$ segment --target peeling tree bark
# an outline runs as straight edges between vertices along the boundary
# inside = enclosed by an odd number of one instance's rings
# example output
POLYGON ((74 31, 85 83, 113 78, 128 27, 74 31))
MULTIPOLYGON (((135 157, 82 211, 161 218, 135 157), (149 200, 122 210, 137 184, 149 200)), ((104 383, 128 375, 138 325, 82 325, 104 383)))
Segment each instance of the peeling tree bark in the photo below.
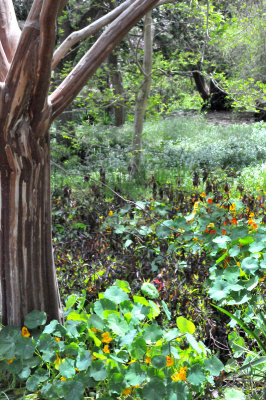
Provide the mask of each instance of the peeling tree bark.
MULTIPOLYGON (((34 309, 46 311, 49 320, 54 319, 62 321, 59 293, 56 277, 52 251, 50 183, 50 149, 49 128, 53 120, 65 110, 103 61, 141 17, 157 4, 159 0, 133 0, 124 2, 124 11, 119 11, 114 20, 70 74, 52 94, 48 96, 50 84, 55 37, 55 29, 56 19, 67 0, 34 0, 32 7, 21 33, 15 15, 12 0, 0 0, 0 269, 2 300, 2 318, 4 324, 20 326, 26 314, 34 309)), ((107 17, 106 24, 111 21, 107 17)))

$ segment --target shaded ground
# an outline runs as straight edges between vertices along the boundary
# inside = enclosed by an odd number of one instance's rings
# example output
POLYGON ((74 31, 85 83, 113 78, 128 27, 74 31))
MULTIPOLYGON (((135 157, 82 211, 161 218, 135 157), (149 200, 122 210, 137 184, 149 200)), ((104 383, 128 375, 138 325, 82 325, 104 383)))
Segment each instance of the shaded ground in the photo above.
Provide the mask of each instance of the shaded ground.
MULTIPOLYGON (((254 112, 241 112, 219 111, 221 112, 215 111, 210 111, 201 114, 207 122, 217 125, 223 125, 223 126, 235 124, 251 124, 257 122, 254 115, 254 112)), ((181 116, 190 116, 199 115, 199 110, 181 110, 175 114, 176 117, 181 116)))

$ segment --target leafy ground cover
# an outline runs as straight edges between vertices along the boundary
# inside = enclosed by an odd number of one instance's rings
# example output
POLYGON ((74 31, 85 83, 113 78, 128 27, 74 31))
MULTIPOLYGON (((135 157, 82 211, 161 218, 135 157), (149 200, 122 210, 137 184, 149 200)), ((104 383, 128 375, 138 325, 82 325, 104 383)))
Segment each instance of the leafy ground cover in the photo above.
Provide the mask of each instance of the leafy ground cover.
MULTIPOLYGON (((22 331, 6 327, 1 330, 0 364, 3 398, 21 398, 68 399, 72 398, 111 399, 199 399, 242 400, 263 399, 266 364, 265 277, 266 260, 265 209, 265 190, 263 160, 260 156, 265 150, 262 139, 265 128, 263 124, 239 128, 242 136, 237 137, 238 127, 232 128, 234 139, 225 131, 202 124, 200 134, 190 131, 189 124, 169 129, 169 120, 164 127, 168 136, 163 138, 162 154, 166 154, 167 140, 178 140, 180 132, 188 131, 188 144, 184 146, 183 163, 167 164, 167 157, 151 162, 147 150, 142 178, 138 181, 128 181, 127 170, 122 168, 119 180, 115 167, 108 172, 93 164, 89 174, 84 159, 80 171, 71 157, 60 163, 60 168, 70 166, 68 179, 57 169, 53 200, 55 257, 61 293, 66 307, 66 323, 64 327, 54 321, 47 325, 45 313, 34 312, 27 317, 22 331), (219 149, 244 159, 248 153, 247 137, 252 138, 257 150, 251 161, 238 164, 220 165, 211 144, 223 141, 219 149), (193 165, 186 162, 194 157, 193 143, 200 140, 209 162, 203 165, 197 159, 193 165), (226 147, 231 140, 241 141, 241 152, 226 147), (209 132, 209 141, 200 137, 209 132), (104 185, 111 186, 112 192, 104 185)), ((153 138, 147 134, 148 151, 153 146, 161 146, 162 136, 155 132, 153 138)), ((109 150, 110 160, 106 158, 106 166, 117 151, 115 143, 109 150)))

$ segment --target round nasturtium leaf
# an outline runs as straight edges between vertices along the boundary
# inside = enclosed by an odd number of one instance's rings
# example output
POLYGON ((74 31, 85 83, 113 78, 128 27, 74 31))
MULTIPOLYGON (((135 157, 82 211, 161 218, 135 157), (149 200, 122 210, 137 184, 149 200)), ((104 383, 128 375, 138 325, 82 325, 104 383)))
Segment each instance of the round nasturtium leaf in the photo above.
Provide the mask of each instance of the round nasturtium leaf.
POLYGON ((40 326, 45 325, 47 318, 47 317, 46 313, 41 311, 35 310, 33 310, 33 311, 26 315, 25 319, 24 324, 27 328, 32 329, 36 328, 40 326))
POLYGON ((208 359, 204 360, 204 364, 206 369, 210 372, 210 374, 217 377, 224 368, 224 366, 222 362, 215 356, 208 359))
POLYGON ((146 295, 148 298, 155 299, 159 297, 159 293, 154 285, 150 283, 146 282, 141 286, 141 290, 145 297, 146 295))
POLYGON ((194 333, 196 329, 194 323, 181 316, 179 317, 177 317, 176 321, 178 329, 179 329, 181 333, 188 333, 192 334, 194 333))

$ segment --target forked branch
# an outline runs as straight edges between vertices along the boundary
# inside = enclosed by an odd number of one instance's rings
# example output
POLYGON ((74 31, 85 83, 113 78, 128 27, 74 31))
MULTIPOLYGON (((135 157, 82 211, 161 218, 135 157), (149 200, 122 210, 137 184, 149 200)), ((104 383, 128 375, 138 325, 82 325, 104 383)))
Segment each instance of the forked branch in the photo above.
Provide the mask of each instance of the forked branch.
POLYGON ((143 16, 157 4, 159 0, 136 0, 132 5, 127 8, 119 17, 115 19, 80 61, 68 76, 52 94, 50 98, 52 105, 52 119, 54 119, 71 103, 89 79, 104 60, 129 31, 139 20, 143 16))
MULTIPOLYGON (((10 63, 14 54, 19 40, 20 34, 20 29, 18 25, 18 22, 16 17, 12 0, 1 0, 0 3, 0 41, 5 54, 8 61, 10 63)), ((0 56, 2 59, 2 52, 0 56)))
POLYGON ((91 36, 110 23, 132 4, 136 0, 127 0, 119 6, 110 12, 99 19, 93 22, 89 25, 82 29, 74 32, 69 35, 56 50, 53 57, 52 67, 53 69, 57 66, 60 61, 68 52, 75 44, 91 36))

